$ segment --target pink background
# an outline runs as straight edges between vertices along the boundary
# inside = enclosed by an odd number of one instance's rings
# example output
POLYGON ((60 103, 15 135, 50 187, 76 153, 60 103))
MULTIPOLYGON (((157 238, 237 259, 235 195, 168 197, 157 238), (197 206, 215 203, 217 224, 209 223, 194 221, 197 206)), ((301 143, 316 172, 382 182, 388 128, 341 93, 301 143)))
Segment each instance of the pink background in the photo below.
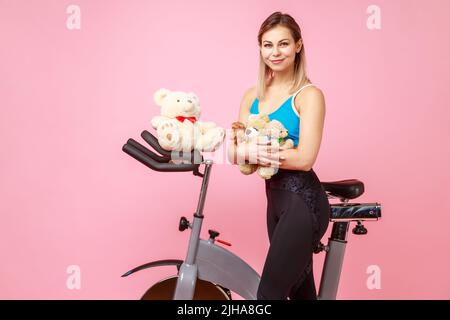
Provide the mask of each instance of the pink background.
MULTIPOLYGON (((383 220, 365 224, 369 231, 367 237, 350 234, 338 299, 450 299, 450 221, 448 195, 450 157, 447 139, 450 134, 448 103, 449 93, 449 1, 385 0, 255 1, 37 1, 0 0, 0 132, 2 140, 0 163, 0 299, 135 299, 162 276, 174 274, 174 267, 147 270, 125 279, 119 275, 135 266, 152 260, 184 257, 189 233, 176 230, 181 215, 191 218, 197 203, 201 180, 188 173, 168 174, 151 171, 121 151, 122 146, 130 136, 141 142, 140 131, 150 129, 150 119, 159 112, 153 101, 153 93, 160 88, 196 92, 200 98, 203 111, 202 120, 213 121, 226 128, 237 119, 239 104, 245 90, 256 83, 258 61, 257 32, 264 19, 276 10, 291 14, 302 27, 310 78, 325 94, 327 109, 325 128, 320 154, 314 169, 322 181, 356 178, 365 182, 366 192, 357 201, 383 203, 383 220), (66 29, 67 8, 71 3, 81 7, 81 30, 66 29), (381 8, 381 30, 368 30, 366 8, 373 3, 381 8), (68 290, 66 268, 72 264, 81 267, 81 290, 68 290), (375 264, 381 269, 381 289, 368 290, 366 268, 375 264)), ((220 230, 222 239, 233 243, 232 249, 261 273, 268 244, 265 221, 266 202, 263 181, 257 176, 243 176, 235 166, 219 163, 213 167, 205 209, 206 216, 202 236, 206 238, 208 227, 220 230)), ((318 285, 323 258, 315 255, 315 272, 318 285)))

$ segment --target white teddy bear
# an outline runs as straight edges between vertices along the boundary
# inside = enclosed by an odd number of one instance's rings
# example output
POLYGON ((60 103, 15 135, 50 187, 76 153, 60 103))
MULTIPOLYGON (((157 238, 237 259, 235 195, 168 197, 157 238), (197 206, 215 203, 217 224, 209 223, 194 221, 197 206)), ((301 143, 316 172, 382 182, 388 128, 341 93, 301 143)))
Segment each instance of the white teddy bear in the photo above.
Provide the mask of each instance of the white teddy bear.
POLYGON ((192 92, 187 93, 180 91, 171 91, 167 89, 160 89, 154 93, 154 100, 157 105, 161 107, 160 115, 152 118, 151 123, 153 128, 157 130, 158 141, 161 147, 169 151, 191 151, 194 149, 201 151, 211 152, 217 150, 222 143, 225 137, 225 130, 217 125, 213 122, 199 122, 201 111, 199 98, 192 92))

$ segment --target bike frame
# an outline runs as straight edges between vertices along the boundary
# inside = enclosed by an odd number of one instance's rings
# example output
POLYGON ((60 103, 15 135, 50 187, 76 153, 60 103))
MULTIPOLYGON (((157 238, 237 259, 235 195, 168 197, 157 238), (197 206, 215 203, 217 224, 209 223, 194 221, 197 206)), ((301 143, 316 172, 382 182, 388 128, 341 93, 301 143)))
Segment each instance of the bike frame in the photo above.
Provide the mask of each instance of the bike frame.
MULTIPOLYGON (((122 276, 127 276, 137 271, 161 265, 176 265, 178 269, 178 277, 173 300, 191 300, 194 296, 196 281, 200 279, 214 283, 235 292, 245 299, 250 300, 256 300, 260 277, 258 273, 242 259, 223 247, 215 244, 215 238, 218 234, 210 233, 210 237, 207 241, 200 238, 200 234, 204 217, 203 211, 213 160, 204 160, 205 167, 199 200, 192 224, 188 222, 188 226, 191 230, 188 248, 185 260, 162 260, 149 263, 136 268, 122 276)), ((380 207, 378 203, 360 204, 349 204, 346 199, 340 199, 344 202, 333 206, 342 212, 338 216, 332 217, 333 227, 331 235, 326 246, 321 243, 315 253, 326 250, 326 256, 321 276, 318 299, 329 300, 336 299, 346 248, 349 225, 351 221, 358 221, 358 226, 362 220, 378 220, 380 207), (362 218, 355 217, 354 211, 369 210, 369 214, 362 218)))

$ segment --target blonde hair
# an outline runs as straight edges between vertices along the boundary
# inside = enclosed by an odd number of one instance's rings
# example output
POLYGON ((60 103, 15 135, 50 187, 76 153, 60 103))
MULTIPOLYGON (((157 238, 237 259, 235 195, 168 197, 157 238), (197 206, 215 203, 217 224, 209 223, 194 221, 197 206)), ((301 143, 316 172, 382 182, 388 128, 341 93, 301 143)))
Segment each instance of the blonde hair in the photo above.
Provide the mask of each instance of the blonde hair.
MULTIPOLYGON (((258 43, 261 49, 262 43, 262 37, 265 32, 277 26, 283 26, 289 29, 296 44, 301 39, 302 45, 300 52, 296 53, 294 64, 294 80, 289 93, 293 93, 296 91, 302 86, 308 82, 311 82, 306 73, 305 48, 301 34, 301 29, 294 19, 288 14, 284 14, 280 12, 274 12, 263 22, 258 33, 258 43)), ((273 73, 263 60, 260 51, 260 57, 258 77, 257 79, 256 94, 259 100, 263 99, 268 85, 271 80, 273 73)))

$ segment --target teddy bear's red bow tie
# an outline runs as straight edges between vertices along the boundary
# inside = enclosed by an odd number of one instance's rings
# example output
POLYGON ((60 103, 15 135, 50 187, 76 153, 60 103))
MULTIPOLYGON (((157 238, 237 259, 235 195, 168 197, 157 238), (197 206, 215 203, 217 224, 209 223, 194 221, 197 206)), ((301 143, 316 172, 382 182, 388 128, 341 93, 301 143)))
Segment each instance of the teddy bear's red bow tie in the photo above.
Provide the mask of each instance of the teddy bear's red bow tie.
POLYGON ((186 119, 192 122, 193 123, 197 122, 196 121, 196 117, 190 116, 192 117, 178 116, 177 115, 176 119, 181 122, 184 122, 185 118, 186 119))

